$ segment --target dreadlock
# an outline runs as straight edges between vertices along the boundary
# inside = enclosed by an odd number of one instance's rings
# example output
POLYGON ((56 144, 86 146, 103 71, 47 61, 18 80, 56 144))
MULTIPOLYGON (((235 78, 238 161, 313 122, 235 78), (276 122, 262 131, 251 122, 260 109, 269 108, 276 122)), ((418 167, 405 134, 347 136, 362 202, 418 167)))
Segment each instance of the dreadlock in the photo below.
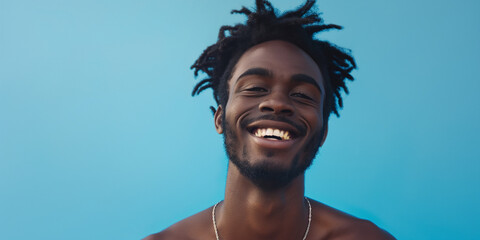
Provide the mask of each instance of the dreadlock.
POLYGON ((342 27, 334 24, 324 24, 322 19, 312 8, 316 0, 307 0, 305 4, 295 10, 286 12, 278 16, 271 3, 266 0, 256 0, 256 7, 255 12, 243 6, 240 10, 233 10, 231 14, 243 14, 247 16, 247 22, 243 24, 237 24, 233 26, 222 26, 219 31, 217 43, 207 47, 191 67, 196 78, 199 72, 204 72, 208 77, 200 81, 193 89, 192 96, 197 95, 205 89, 212 88, 214 98, 217 104, 225 106, 228 99, 228 81, 231 77, 233 68, 243 53, 253 46, 271 40, 282 40, 292 43, 310 55, 319 67, 323 76, 326 93, 323 116, 327 120, 332 112, 339 117, 338 108, 344 107, 341 95, 341 90, 348 94, 348 90, 345 84, 345 79, 354 80, 350 73, 356 66, 355 62, 349 51, 325 41, 318 40, 313 37, 316 33, 332 29, 342 29, 342 27))

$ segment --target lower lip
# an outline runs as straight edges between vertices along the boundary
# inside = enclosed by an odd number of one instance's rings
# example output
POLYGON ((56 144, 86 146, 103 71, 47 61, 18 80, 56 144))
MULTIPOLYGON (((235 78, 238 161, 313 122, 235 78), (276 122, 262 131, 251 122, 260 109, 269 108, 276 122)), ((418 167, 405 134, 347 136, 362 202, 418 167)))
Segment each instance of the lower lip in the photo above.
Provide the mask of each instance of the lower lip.
POLYGON ((290 148, 294 143, 295 141, 295 139, 289 140, 273 140, 265 138, 258 137, 250 134, 251 137, 253 137, 253 141, 258 145, 261 147, 265 148, 282 150, 290 148))

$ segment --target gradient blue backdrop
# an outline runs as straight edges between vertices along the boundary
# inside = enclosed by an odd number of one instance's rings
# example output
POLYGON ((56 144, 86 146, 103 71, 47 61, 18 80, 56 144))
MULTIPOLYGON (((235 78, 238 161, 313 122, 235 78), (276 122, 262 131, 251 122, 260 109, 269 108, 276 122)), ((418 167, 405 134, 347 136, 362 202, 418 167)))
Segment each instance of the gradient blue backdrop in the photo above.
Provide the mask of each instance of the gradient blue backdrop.
MULTIPOLYGON (((206 46, 215 42, 219 26, 243 21, 243 16, 229 14, 230 9, 253 5, 253 0, 231 1, 212 0, 204 1, 120 1, 0 0, 0 239, 47 239, 51 240, 120 239, 139 239, 222 200, 227 163, 221 136, 215 133, 209 106, 213 103, 210 90, 195 99, 189 96, 195 82, 189 67, 206 46)), ((400 239, 479 239, 480 191, 479 109, 480 1, 472 0, 364 0, 323 0, 317 4, 327 22, 343 25, 345 30, 318 36, 352 49, 359 66, 339 118, 331 117, 328 139, 306 176, 306 195, 357 216, 371 220, 400 239)), ((298 5, 300 1, 272 0, 278 9, 289 9, 298 5)))

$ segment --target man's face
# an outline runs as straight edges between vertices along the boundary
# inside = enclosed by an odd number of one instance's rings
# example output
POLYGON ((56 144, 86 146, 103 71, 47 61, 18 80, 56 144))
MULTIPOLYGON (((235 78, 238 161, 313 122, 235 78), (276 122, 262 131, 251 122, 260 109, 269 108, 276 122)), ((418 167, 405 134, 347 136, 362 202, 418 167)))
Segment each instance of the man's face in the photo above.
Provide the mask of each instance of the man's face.
POLYGON ((251 48, 244 53, 235 66, 232 77, 229 81, 229 97, 226 106, 220 107, 215 116, 215 125, 219 133, 224 133, 225 143, 230 160, 239 168, 240 172, 251 180, 256 185, 267 190, 273 190, 284 186, 308 168, 324 140, 326 127, 322 118, 324 95, 323 79, 317 64, 302 50, 289 42, 275 40, 262 43, 251 48))

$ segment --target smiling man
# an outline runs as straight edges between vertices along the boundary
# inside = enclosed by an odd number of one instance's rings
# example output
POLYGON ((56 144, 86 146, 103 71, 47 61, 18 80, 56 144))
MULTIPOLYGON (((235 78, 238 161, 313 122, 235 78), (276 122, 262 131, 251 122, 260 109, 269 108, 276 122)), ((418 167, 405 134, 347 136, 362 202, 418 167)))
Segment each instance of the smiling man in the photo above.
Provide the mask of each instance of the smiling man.
POLYGON ((338 114, 338 108, 342 106, 340 91, 346 90, 345 79, 354 80, 350 74, 355 67, 355 62, 348 52, 328 42, 315 39, 313 34, 330 29, 341 29, 336 25, 324 25, 317 13, 311 10, 315 1, 308 1, 298 9, 278 15, 268 1, 257 0, 255 11, 245 8, 232 12, 244 14, 248 17, 247 23, 221 27, 217 43, 208 47, 192 67, 196 75, 201 71, 209 76, 194 87, 193 95, 211 87, 218 107, 213 109, 216 131, 224 136, 225 145, 230 162, 229 166, 224 200, 201 212, 177 223, 159 233, 149 236, 147 240, 170 239, 206 239, 241 240, 274 239, 278 240, 311 239, 394 239, 391 235, 377 227, 369 221, 356 218, 304 196, 304 172, 311 164, 318 150, 326 140, 330 113, 338 114))

